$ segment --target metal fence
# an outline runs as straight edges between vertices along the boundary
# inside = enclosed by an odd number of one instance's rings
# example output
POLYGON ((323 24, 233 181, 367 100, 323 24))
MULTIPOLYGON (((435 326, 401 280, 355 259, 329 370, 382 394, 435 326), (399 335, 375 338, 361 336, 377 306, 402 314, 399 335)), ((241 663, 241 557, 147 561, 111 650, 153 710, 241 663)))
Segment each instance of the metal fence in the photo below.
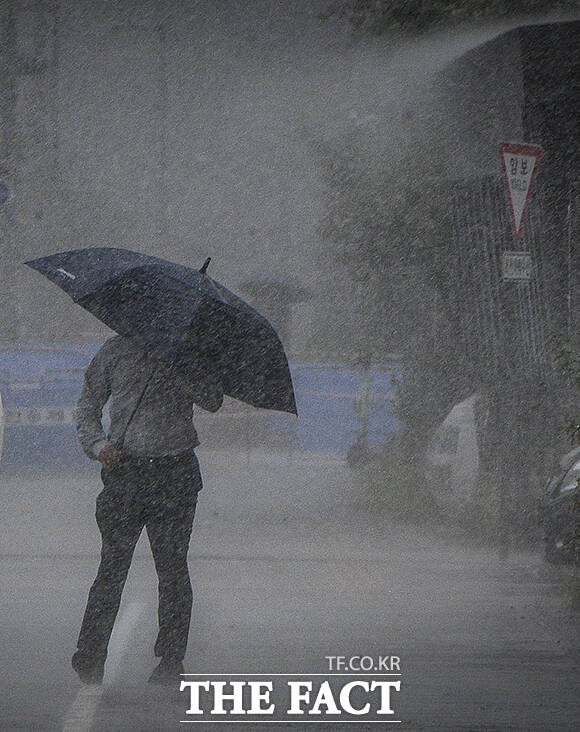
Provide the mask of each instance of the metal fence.
POLYGON ((504 188, 501 179, 488 177, 452 184, 451 191, 453 224, 448 262, 450 268, 449 293, 464 348, 466 362, 472 364, 481 381, 495 381, 508 373, 519 375, 523 373, 545 375, 551 370, 550 333, 561 323, 560 312, 565 301, 565 293, 559 288, 565 252, 559 250, 553 224, 543 210, 541 194, 532 195, 522 233, 522 248, 532 253, 532 276, 529 282, 503 282, 502 277, 502 252, 514 249, 504 188))

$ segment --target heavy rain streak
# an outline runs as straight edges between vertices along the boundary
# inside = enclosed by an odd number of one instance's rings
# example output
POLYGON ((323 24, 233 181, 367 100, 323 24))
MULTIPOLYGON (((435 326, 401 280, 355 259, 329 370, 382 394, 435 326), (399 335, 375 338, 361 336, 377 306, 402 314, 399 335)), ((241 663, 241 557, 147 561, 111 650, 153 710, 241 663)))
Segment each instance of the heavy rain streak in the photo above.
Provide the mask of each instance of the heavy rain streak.
POLYGON ((580 6, 577 0, 284 0, 0 0, 0 582, 0 729, 75 732, 170 730, 191 722, 227 730, 373 730, 398 725, 407 730, 576 730, 579 718, 580 513, 580 6))

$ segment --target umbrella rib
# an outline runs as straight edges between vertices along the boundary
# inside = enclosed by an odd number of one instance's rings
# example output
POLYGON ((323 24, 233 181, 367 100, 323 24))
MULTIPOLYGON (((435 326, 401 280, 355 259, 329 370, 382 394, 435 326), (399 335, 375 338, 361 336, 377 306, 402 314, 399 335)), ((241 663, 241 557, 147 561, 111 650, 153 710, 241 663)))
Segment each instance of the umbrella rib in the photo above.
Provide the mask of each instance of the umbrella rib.
MULTIPOLYGON (((187 283, 186 281, 178 277, 176 277, 166 272, 161 269, 163 276, 172 281, 178 283, 183 286, 186 286, 192 290, 199 290, 201 293, 201 287, 196 287, 187 283)), ((214 290, 214 294, 217 295, 222 303, 228 305, 228 304, 220 293, 219 289, 210 276, 204 275, 211 284, 214 290)), ((125 272, 121 276, 134 272, 139 269, 144 269, 158 267, 161 265, 142 265, 130 269, 125 272)))

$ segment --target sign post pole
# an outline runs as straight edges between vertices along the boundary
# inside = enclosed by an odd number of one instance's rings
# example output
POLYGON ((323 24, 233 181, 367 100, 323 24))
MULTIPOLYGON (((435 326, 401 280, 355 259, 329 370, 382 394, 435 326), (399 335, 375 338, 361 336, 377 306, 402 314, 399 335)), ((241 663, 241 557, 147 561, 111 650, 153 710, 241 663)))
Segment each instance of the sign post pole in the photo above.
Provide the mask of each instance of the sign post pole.
MULTIPOLYGON (((504 142, 500 144, 500 155, 514 240, 514 250, 502 252, 502 269, 503 281, 530 282, 533 269, 531 251, 522 249, 520 238, 527 206, 542 154, 541 147, 532 144, 504 142)), ((498 526, 499 554, 501 559, 507 559, 509 548, 509 531, 507 519, 507 500, 514 460, 510 450, 502 448, 498 463, 500 470, 498 477, 498 526)), ((505 429, 508 424, 514 420, 509 418, 513 410, 505 410, 505 399, 514 404, 513 383, 509 393, 503 396, 500 403, 495 405, 498 429, 505 429)), ((507 340, 512 342, 514 334, 509 332, 513 328, 512 313, 508 311, 507 340)), ((499 441, 503 447, 504 441, 499 441)))

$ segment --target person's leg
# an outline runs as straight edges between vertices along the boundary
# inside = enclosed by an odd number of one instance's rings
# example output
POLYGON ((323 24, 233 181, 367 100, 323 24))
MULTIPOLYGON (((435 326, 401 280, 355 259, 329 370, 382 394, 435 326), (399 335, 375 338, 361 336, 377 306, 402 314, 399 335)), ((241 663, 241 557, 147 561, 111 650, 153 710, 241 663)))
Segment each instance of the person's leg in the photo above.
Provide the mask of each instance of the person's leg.
POLYGON ((187 562, 187 556, 198 493, 202 486, 201 477, 197 457, 193 455, 169 463, 165 462, 157 477, 157 487, 154 501, 148 502, 146 526, 159 580, 159 631, 154 650, 156 655, 173 664, 180 663, 184 657, 187 644, 193 597, 187 562))
MULTIPOLYGON (((94 666, 101 670, 101 676, 110 636, 119 607, 122 593, 136 544, 143 526, 142 508, 138 499, 138 485, 140 478, 139 473, 125 467, 102 472, 104 488, 97 498, 96 519, 102 538, 101 560, 97 575, 90 590, 77 645, 78 650, 73 659, 73 666, 83 679, 82 670, 90 670, 94 666)), ((99 671, 96 675, 98 681, 99 671)))

